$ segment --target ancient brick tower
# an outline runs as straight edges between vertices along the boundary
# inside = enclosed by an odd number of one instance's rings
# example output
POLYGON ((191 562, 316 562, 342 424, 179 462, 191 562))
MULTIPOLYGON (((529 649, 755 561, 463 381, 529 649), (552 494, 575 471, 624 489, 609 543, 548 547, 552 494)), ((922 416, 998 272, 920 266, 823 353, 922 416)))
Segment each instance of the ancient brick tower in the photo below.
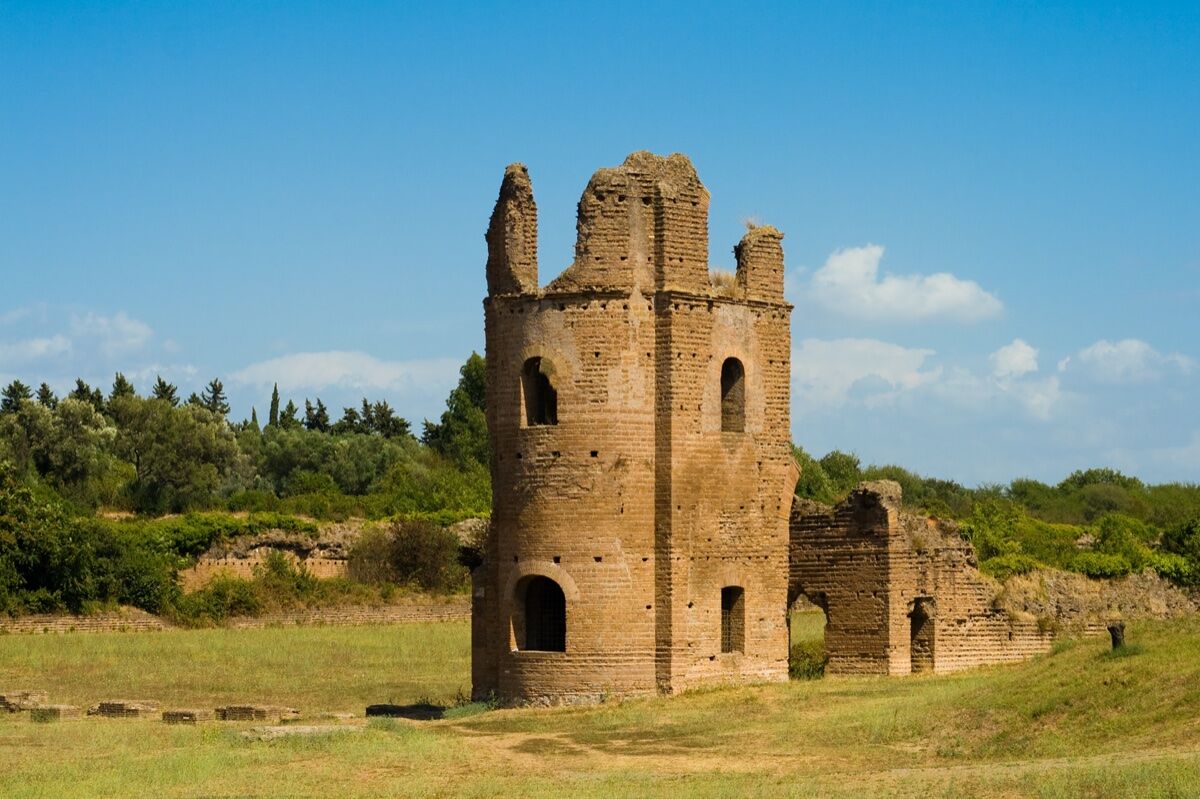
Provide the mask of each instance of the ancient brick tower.
POLYGON ((472 692, 509 701, 585 701, 608 695, 672 692, 701 684, 787 679, 788 516, 795 476, 789 445, 790 306, 784 301, 782 235, 772 227, 754 227, 736 247, 737 277, 715 286, 709 272, 707 220, 709 196, 686 156, 639 153, 593 175, 579 203, 575 260, 569 268, 543 289, 538 282, 536 208, 526 167, 508 166, 488 230, 486 329, 488 427, 492 438, 493 517, 485 561, 474 573, 472 692))

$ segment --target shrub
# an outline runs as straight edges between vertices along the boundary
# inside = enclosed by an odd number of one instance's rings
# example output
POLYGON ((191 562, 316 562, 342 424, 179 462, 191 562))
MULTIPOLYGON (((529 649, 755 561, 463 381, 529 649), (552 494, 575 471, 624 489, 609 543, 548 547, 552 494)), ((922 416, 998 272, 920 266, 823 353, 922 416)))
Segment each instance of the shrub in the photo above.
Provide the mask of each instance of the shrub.
POLYGON ((426 590, 439 591, 456 589, 465 585, 467 576, 465 568, 458 563, 459 542, 455 534, 447 529, 426 521, 418 520, 397 520, 390 525, 391 553, 390 561, 397 579, 401 582, 410 582, 426 590))
POLYGON ((373 585, 392 584, 398 582, 397 574, 392 562, 392 538, 388 530, 377 527, 372 527, 364 530, 352 546, 348 556, 348 571, 350 578, 361 583, 373 585))
POLYGON ((815 639, 797 643, 791 646, 789 661, 789 674, 792 679, 817 679, 823 676, 828 660, 823 639, 815 639))
POLYGON ((253 582, 237 578, 219 576, 212 580, 202 589, 179 597, 167 614, 173 621, 190 626, 209 626, 220 623, 233 616, 251 616, 259 614, 264 607, 253 582))
POLYGON ((1181 586, 1192 586, 1200 584, 1200 574, 1193 562, 1181 555, 1168 552, 1154 552, 1149 559, 1149 566, 1163 578, 1181 586))
POLYGON ((1129 574, 1132 570, 1131 564, 1124 556, 1093 552, 1082 552, 1076 555, 1071 565, 1073 570, 1093 578, 1113 578, 1129 574))
POLYGON ((1012 576, 1026 574, 1042 566, 1038 560, 1029 555, 1014 553, 991 558, 981 562, 979 567, 982 572, 1000 580, 1005 580, 1012 576))

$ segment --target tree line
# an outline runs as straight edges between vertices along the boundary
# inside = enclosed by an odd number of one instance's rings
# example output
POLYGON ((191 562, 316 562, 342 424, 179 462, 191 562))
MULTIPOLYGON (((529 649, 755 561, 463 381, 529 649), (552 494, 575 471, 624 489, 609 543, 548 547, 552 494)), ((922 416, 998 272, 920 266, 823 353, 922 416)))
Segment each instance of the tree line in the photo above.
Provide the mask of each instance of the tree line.
POLYGON ((82 512, 102 507, 148 514, 209 509, 295 511, 319 517, 378 516, 407 511, 485 512, 490 506, 483 358, 474 353, 460 369, 460 378, 439 421, 425 420, 420 438, 386 401, 363 398, 359 406, 346 407, 335 421, 322 399, 282 402, 277 385, 272 391, 265 425, 253 409, 249 419, 233 422, 225 389, 219 378, 181 401, 178 388, 159 376, 145 397, 119 372, 107 394, 81 380, 61 399, 45 382, 35 390, 15 379, 0 392, 0 460, 9 460, 19 477, 82 512))

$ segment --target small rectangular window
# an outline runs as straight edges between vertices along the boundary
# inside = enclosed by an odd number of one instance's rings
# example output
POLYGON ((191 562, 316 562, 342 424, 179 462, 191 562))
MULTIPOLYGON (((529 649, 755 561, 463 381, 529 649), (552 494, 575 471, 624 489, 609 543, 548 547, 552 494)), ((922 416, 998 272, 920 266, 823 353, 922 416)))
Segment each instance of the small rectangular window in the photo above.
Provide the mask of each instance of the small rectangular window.
POLYGON ((722 588, 721 597, 721 653, 744 652, 744 621, 745 617, 744 600, 744 588, 735 586, 722 588))

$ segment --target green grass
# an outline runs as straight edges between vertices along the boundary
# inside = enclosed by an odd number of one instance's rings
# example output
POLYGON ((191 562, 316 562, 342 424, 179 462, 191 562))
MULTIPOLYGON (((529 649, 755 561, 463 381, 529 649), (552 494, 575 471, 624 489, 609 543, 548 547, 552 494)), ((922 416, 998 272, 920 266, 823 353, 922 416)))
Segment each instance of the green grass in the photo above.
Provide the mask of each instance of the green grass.
POLYGON ((470 691, 468 622, 364 627, 299 627, 250 630, 226 629, 182 630, 147 633, 0 636, 0 690, 29 685, 51 692, 52 701, 84 705, 106 698, 157 699, 169 705, 211 707, 228 702, 257 701, 291 705, 306 711, 362 711, 367 704, 378 702, 409 702, 425 696, 440 700, 470 691))
MULTIPOLYGON (((237 724, 176 728, 149 721, 88 720, 42 726, 17 716, 0 719, 0 795, 7 797, 146 795, 163 797, 234 796, 594 797, 891 796, 1186 797, 1200 795, 1200 619, 1129 625, 1130 649, 1114 657, 1104 639, 1084 639, 1027 663, 945 676, 807 680, 778 685, 696 691, 671 698, 616 701, 597 707, 493 711, 435 722, 375 721, 358 731, 272 741, 245 740, 237 724)), ((256 691, 306 711, 360 709, 367 701, 448 699, 469 681, 466 624, 0 638, 0 687, 44 687, 58 698, 92 701, 110 695, 186 700, 257 697, 256 691), (118 690, 103 690, 111 680, 125 680, 118 690)), ((798 624, 818 633, 817 620, 804 618, 798 624)))

